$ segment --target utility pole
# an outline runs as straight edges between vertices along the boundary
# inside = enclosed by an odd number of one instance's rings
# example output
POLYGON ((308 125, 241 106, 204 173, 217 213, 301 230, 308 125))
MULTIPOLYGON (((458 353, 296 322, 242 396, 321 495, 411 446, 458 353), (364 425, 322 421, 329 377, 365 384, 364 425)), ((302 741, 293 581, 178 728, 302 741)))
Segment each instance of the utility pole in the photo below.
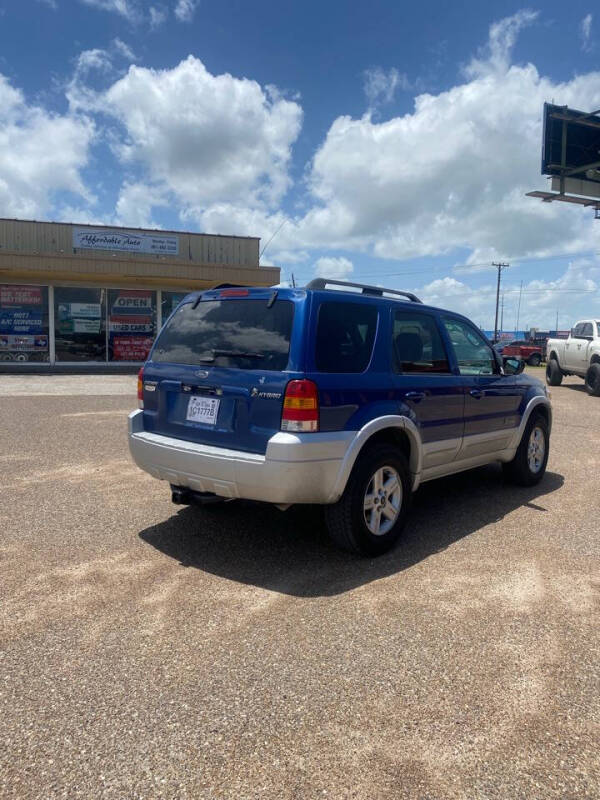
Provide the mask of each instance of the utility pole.
POLYGON ((518 339, 519 337, 518 335, 519 329, 520 310, 523 285, 523 281, 521 281, 520 286, 519 298, 518 305, 517 318, 516 329, 515 334, 518 339))
POLYGON ((503 291, 501 301, 501 314, 500 331, 500 335, 501 333, 502 335, 504 326, 503 327, 504 310, 505 296, 503 291))
POLYGON ((296 287, 295 277, 293 272, 292 271, 291 276, 292 287, 295 289, 296 287))
POLYGON ((555 331, 557 335, 558 332, 559 312, 557 308, 556 315, 556 326, 555 331))
POLYGON ((497 281, 496 306, 495 318, 494 335, 494 343, 498 342, 498 316, 499 310, 500 292, 501 274, 502 270, 509 267, 509 263, 504 263, 492 262, 492 266, 497 268, 498 272, 497 281))

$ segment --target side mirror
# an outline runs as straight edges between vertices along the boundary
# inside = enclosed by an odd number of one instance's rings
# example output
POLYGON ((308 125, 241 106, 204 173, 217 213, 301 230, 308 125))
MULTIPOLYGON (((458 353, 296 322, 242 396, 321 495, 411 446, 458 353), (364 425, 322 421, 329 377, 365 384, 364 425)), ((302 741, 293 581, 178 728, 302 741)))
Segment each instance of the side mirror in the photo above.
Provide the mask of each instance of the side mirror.
POLYGON ((517 375, 523 372, 525 367, 525 364, 523 360, 514 358, 507 358, 504 363, 504 371, 505 375, 517 375))

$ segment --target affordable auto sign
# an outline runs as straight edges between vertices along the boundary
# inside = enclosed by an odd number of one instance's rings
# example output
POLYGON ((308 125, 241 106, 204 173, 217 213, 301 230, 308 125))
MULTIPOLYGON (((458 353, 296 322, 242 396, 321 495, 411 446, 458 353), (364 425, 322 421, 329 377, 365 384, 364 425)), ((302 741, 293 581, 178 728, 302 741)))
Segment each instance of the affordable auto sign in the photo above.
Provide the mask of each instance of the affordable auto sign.
POLYGON ((121 290, 112 305, 109 322, 109 328, 114 360, 141 361, 146 359, 153 342, 154 324, 153 291, 121 290))

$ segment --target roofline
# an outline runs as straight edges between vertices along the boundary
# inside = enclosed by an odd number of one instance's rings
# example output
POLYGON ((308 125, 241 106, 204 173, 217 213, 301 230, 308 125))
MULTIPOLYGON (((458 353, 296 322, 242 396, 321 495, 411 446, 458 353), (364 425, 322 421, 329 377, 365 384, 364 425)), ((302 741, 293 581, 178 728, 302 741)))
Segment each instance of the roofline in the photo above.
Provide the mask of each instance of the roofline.
POLYGON ((156 228, 152 229, 133 226, 127 227, 123 226, 72 222, 45 220, 24 219, 14 218, 6 218, 0 217, 0 222, 19 222, 46 225, 63 225, 75 227, 86 227, 96 229, 100 228, 110 230, 135 231, 153 233, 198 236, 207 236, 223 238, 243 239, 256 241, 260 241, 260 237, 243 236, 222 234, 217 234, 194 231, 189 231, 165 229, 156 228))

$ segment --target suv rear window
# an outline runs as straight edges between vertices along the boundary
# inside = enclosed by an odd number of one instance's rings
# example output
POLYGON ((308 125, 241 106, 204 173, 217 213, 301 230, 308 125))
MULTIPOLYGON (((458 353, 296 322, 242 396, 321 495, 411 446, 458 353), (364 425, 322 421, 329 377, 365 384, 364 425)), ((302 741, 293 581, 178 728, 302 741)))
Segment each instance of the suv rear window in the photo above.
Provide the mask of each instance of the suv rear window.
POLYGON ((316 351, 315 355, 316 367, 319 372, 336 373, 359 373, 364 371, 368 366, 373 348, 377 323, 378 312, 374 305, 359 303, 324 302, 320 305, 316 336, 316 351))
POLYGON ((160 333, 151 356, 152 361, 194 365, 204 364, 242 369, 253 369, 281 371, 287 368, 294 309, 292 301, 279 300, 269 308, 266 300, 238 299, 201 301, 194 309, 192 303, 187 303, 177 311, 160 333))

